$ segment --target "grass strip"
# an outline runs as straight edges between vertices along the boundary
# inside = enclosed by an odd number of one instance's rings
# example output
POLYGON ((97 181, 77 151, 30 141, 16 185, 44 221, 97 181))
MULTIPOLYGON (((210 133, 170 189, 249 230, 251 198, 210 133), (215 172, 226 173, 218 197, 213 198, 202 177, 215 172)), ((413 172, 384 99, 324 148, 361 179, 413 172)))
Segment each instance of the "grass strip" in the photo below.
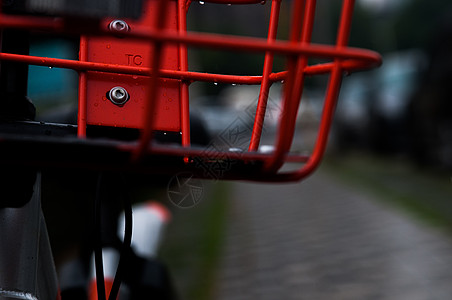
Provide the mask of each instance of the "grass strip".
POLYGON ((174 217, 167 231, 161 250, 161 258, 168 266, 173 277, 177 291, 182 297, 182 299, 204 300, 211 299, 215 286, 216 273, 223 244, 224 238, 228 204, 228 184, 223 182, 213 183, 206 182, 209 184, 204 199, 197 205, 189 209, 180 209, 176 208, 174 211, 174 217))
POLYGON ((345 155, 327 157, 323 168, 350 185, 363 189, 373 194, 378 198, 410 214, 423 221, 452 233, 452 187, 451 176, 446 173, 417 167, 408 161, 400 158, 385 158, 363 153, 354 153, 345 155))

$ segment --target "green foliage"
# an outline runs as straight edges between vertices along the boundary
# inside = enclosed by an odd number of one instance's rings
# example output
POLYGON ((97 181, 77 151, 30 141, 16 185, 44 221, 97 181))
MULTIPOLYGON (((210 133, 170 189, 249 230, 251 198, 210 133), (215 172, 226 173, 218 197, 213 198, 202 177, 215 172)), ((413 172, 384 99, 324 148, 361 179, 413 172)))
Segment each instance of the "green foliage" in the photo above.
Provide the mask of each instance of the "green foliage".
POLYGON ((209 186, 205 198, 196 206, 189 209, 175 209, 173 219, 167 231, 163 245, 161 249, 161 258, 167 263, 175 282, 176 292, 180 294, 182 299, 204 300, 211 299, 215 286, 215 276, 218 265, 224 238, 228 203, 228 184, 221 182, 209 186))

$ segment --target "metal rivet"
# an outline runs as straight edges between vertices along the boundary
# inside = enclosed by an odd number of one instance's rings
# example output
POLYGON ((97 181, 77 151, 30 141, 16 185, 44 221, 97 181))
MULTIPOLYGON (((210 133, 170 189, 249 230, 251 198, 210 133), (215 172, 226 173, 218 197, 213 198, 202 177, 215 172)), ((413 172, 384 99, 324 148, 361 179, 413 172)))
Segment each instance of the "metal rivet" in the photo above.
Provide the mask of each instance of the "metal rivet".
POLYGON ((108 26, 110 30, 115 32, 122 33, 128 32, 130 29, 129 25, 124 21, 122 20, 114 20, 110 22, 109 26, 108 26))
POLYGON ((113 104, 121 106, 125 104, 129 99, 129 95, 126 89, 122 87, 118 86, 117 87, 113 87, 108 93, 108 98, 113 104))

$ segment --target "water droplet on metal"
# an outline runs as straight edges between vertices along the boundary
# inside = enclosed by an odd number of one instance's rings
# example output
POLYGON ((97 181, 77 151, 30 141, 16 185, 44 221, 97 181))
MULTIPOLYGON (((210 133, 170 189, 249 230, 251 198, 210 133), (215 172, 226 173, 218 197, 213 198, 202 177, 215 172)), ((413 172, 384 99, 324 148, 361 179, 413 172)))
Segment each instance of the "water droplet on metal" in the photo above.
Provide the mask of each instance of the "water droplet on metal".
POLYGON ((228 149, 229 152, 238 153, 242 153, 243 151, 243 149, 235 147, 232 147, 228 149))

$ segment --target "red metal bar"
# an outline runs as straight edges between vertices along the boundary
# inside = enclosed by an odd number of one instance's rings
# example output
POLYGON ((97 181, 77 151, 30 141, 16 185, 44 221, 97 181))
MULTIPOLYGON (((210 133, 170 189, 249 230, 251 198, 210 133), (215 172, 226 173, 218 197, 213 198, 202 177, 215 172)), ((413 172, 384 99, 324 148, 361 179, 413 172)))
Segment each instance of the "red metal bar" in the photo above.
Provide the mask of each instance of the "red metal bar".
MULTIPOLYGON (((292 87, 291 101, 289 103, 291 105, 288 111, 287 119, 288 121, 286 129, 284 132, 286 136, 291 137, 285 139, 282 147, 289 151, 291 146, 295 129, 295 124, 298 112, 298 108, 300 103, 304 87, 305 70, 308 64, 308 56, 298 56, 296 64, 294 85, 292 87)), ((308 45, 311 43, 312 29, 313 31, 316 4, 316 0, 306 0, 305 5, 304 21, 300 38, 300 44, 304 45, 308 45)))
MULTIPOLYGON (((276 41, 269 45, 265 39, 250 37, 230 36, 217 34, 201 33, 188 33, 182 36, 178 33, 170 30, 160 30, 141 28, 136 27, 133 31, 124 35, 135 38, 171 43, 184 43, 190 46, 218 48, 251 52, 260 52, 271 51, 277 54, 302 54, 317 58, 330 58, 335 57, 347 59, 356 59, 368 62, 367 68, 375 67, 381 65, 381 56, 377 53, 373 51, 348 47, 348 48, 339 50, 332 46, 311 44, 309 46, 290 43, 283 41, 276 41)), ((36 21, 28 22, 30 27, 39 30, 43 30, 51 28, 58 32, 64 29, 64 23, 59 19, 52 19, 52 26, 49 26, 48 22, 42 22, 36 21)), ((13 17, 9 16, 4 20, 5 15, 1 14, 0 27, 11 27, 22 28, 22 26, 13 26, 21 21, 13 22, 7 20, 22 19, 19 17, 13 17)), ((107 35, 113 34, 105 29, 99 29, 99 33, 107 35)))
MULTIPOLYGON (((82 138, 86 138, 87 114, 87 97, 86 93, 87 87, 87 82, 86 71, 82 70, 79 73, 78 110, 78 120, 77 125, 78 123, 77 131, 78 137, 82 138)), ((79 60, 84 63, 87 59, 87 43, 86 36, 81 36, 80 39, 79 60)))
MULTIPOLYGON (((279 174, 271 179, 273 181, 296 181, 300 180, 313 172, 318 166, 325 151, 327 143, 328 137, 332 122, 335 108, 340 89, 343 71, 340 59, 335 59, 329 82, 325 103, 318 132, 317 140, 312 153, 307 162, 302 168, 295 172, 284 174, 279 174)), ((338 48, 344 47, 348 42, 351 26, 351 17, 353 9, 354 0, 345 0, 343 3, 336 44, 338 48)))
MULTIPOLYGON (((343 58, 352 58, 369 60, 375 63, 368 67, 373 67, 378 66, 381 62, 381 58, 377 53, 368 50, 348 48, 340 51, 336 51, 327 45, 311 45, 308 47, 292 44, 282 41, 276 41, 269 45, 265 39, 249 37, 235 37, 217 34, 199 33, 188 33, 182 36, 177 32, 165 30, 159 30, 144 28, 135 28, 133 32, 126 33, 126 36, 130 37, 160 41, 164 41, 170 43, 184 43, 191 46, 208 47, 212 47, 226 49, 239 49, 242 51, 261 52, 270 51, 281 54, 303 54, 320 58, 338 57, 343 58)), ((12 16, 1 14, 0 27, 31 28, 38 30, 52 30, 56 32, 61 32, 64 28, 64 20, 57 18, 31 18, 19 16, 12 16)), ((108 36, 113 34, 105 29, 99 29, 98 32, 108 36)))
MULTIPOLYGON (((274 54, 271 52, 266 52, 265 56, 262 80, 259 95, 255 118, 252 132, 251 141, 249 147, 249 151, 257 151, 258 149, 262 133, 266 111, 270 87, 272 82, 270 79, 272 73, 274 54)), ((281 0, 273 0, 272 5, 269 25, 268 36, 268 43, 270 44, 274 42, 276 38, 280 11, 281 0)))
MULTIPOLYGON (((239 4, 237 5, 244 4, 254 4, 261 3, 264 1, 260 0, 208 0, 203 2, 222 4, 239 4)), ((265 1, 264 2, 265 4, 265 1)))
MULTIPOLYGON (((141 76, 149 76, 153 73, 150 68, 108 64, 103 63, 87 62, 45 57, 40 57, 6 53, 0 53, 0 60, 6 60, 26 63, 32 65, 45 66, 72 69, 78 71, 92 71, 127 74, 141 76)), ((260 84, 262 81, 262 76, 229 75, 188 71, 186 72, 174 70, 161 70, 161 74, 162 78, 178 79, 186 81, 216 81, 222 83, 253 84, 260 84)), ((350 54, 353 58, 342 60, 341 64, 344 70, 351 72, 377 66, 381 63, 381 58, 377 53, 360 49, 349 48, 344 53, 350 54), (355 54, 359 52, 363 55, 358 58, 355 54)), ((312 75, 325 74, 331 72, 333 66, 333 62, 329 62, 310 66, 307 66, 305 70, 306 75, 312 75)), ((287 71, 281 71, 283 72, 271 73, 269 78, 271 82, 284 80, 287 76, 287 71)), ((310 47, 316 47, 316 45, 311 44, 310 47)))
MULTIPOLYGON (((153 145, 152 150, 150 147, 147 151, 148 156, 153 154, 158 155, 165 155, 177 157, 200 157, 216 159, 222 158, 226 157, 230 159, 239 159, 246 162, 260 161, 264 161, 268 156, 267 154, 256 152, 247 152, 241 153, 227 152, 227 156, 224 151, 210 151, 207 153, 205 149, 185 147, 167 147, 160 145, 153 145)), ((309 160, 309 156, 305 155, 297 154, 288 154, 287 161, 298 163, 305 163, 309 160)), ((124 143, 118 146, 118 149, 125 152, 130 152, 134 150, 136 146, 134 145, 124 143)))
MULTIPOLYGON (((180 98, 181 111, 180 114, 181 122, 182 146, 187 147, 190 145, 190 123, 189 100, 189 82, 185 81, 181 81, 180 98)), ((182 35, 186 34, 187 28, 187 12, 191 1, 183 0, 178 0, 178 25, 179 33, 182 35)), ((179 44, 179 61, 180 69, 183 73, 188 71, 188 53, 187 46, 183 44, 179 44)))
MULTIPOLYGON (((290 150, 294 133, 299 103, 303 91, 304 83, 304 70, 307 65, 308 56, 301 55, 296 57, 290 57, 288 61, 289 74, 292 73, 288 80, 284 90, 283 107, 283 113, 281 117, 277 138, 275 150, 271 158, 265 162, 265 171, 276 172, 284 162, 285 156, 290 150)), ((300 29, 299 25, 295 27, 296 35, 291 33, 291 42, 306 45, 310 43, 314 21, 315 9, 315 0, 306 0, 304 8, 304 15, 301 20, 295 19, 293 21, 302 24, 300 29)), ((294 13, 294 18, 299 16, 294 13)))
POLYGON ((299 40, 301 35, 303 24, 303 17, 305 10, 305 1, 307 0, 297 0, 293 2, 291 21, 292 24, 290 33, 289 40, 291 44, 296 44, 299 40))
POLYGON ((348 43, 349 38, 351 30, 351 25, 354 6, 355 1, 353 0, 344 0, 343 3, 340 21, 338 29, 336 46, 341 47, 345 47, 348 43))
POLYGON ((284 41, 275 41, 274 43, 268 44, 266 40, 261 38, 222 35, 218 34, 200 33, 188 33, 182 36, 172 31, 163 31, 159 32, 154 30, 144 31, 139 28, 129 35, 132 37, 162 41, 170 43, 185 43, 190 46, 216 48, 227 50, 237 50, 249 52, 260 52, 271 51, 276 54, 297 55, 307 55, 314 58, 327 58, 336 57, 341 58, 360 59, 369 61, 371 67, 378 66, 381 62, 381 56, 373 51, 362 49, 350 48, 338 50, 335 46, 313 44, 307 45, 300 45, 284 41))
POLYGON ((9 27, 21 29, 28 29, 43 30, 57 32, 62 32, 64 28, 64 19, 60 18, 50 17, 37 17, 33 16, 9 15, 2 13, 1 14, 0 28, 9 27))
MULTIPOLYGON (((32 65, 45 66, 70 69, 78 71, 92 71, 127 74, 141 76, 150 76, 153 71, 149 68, 141 68, 129 66, 107 64, 101 63, 88 62, 42 57, 31 56, 7 53, 0 53, 0 60, 4 60, 20 62, 32 65)), ((202 81, 211 82, 215 80, 221 83, 231 83, 255 85, 262 83, 262 76, 253 76, 216 74, 212 73, 190 72, 192 71, 185 72, 174 70, 161 70, 161 75, 163 78, 176 79, 187 81, 202 81)), ((334 63, 330 62, 305 67, 305 75, 315 75, 326 74, 331 72, 334 63)), ((343 69, 350 72, 365 69, 369 67, 368 61, 351 59, 349 60, 344 60, 340 62, 343 69)), ((270 74, 269 79, 272 83, 283 80, 287 78, 287 71, 283 71, 270 74)), ((378 56, 374 59, 378 60, 378 56)))
POLYGON ((322 115, 322 121, 321 121, 317 138, 313 151, 305 165, 302 166, 299 170, 288 173, 276 174, 273 176, 268 176, 264 181, 268 180, 273 182, 276 181, 284 182, 301 180, 313 172, 318 166, 326 148, 329 131, 332 121, 335 107, 339 93, 343 70, 341 69, 339 64, 336 64, 331 73, 323 110, 322 115))
MULTIPOLYGON (((146 153, 147 150, 150 146, 150 142, 153 135, 155 105, 156 101, 153 100, 157 97, 158 82, 160 75, 160 66, 163 46, 162 41, 156 41, 152 44, 151 61, 151 68, 153 72, 149 78, 149 89, 147 99, 149 99, 145 102, 144 115, 145 123, 140 136, 137 147, 135 149, 132 153, 132 161, 136 163, 140 161, 146 153)), ((162 30, 165 25, 165 14, 169 1, 165 0, 158 0, 158 5, 154 15, 155 23, 153 26, 158 30, 162 30)))

